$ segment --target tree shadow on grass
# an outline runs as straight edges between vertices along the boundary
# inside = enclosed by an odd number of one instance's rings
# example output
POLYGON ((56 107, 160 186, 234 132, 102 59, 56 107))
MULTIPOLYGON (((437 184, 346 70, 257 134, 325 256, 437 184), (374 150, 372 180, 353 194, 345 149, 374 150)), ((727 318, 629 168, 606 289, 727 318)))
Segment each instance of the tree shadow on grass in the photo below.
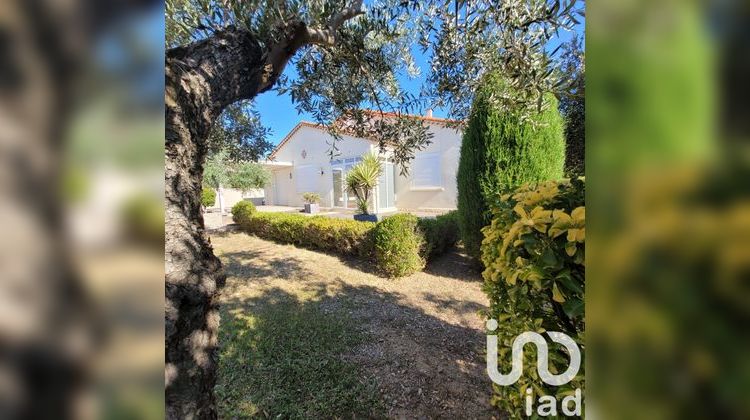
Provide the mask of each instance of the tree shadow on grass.
POLYGON ((427 265, 423 271, 428 274, 471 282, 482 282, 482 269, 479 263, 464 253, 462 248, 455 247, 444 254, 432 259, 427 265))
POLYGON ((281 255, 273 258, 269 258, 259 251, 245 250, 246 251, 230 252, 220 254, 226 273, 234 277, 243 278, 256 282, 261 282, 265 279, 276 277, 279 278, 292 279, 297 278, 304 280, 312 273, 304 267, 304 262, 297 258, 281 255))
POLYGON ((487 308, 479 303, 471 301, 462 301, 451 298, 446 298, 433 293, 424 293, 424 299, 434 304, 442 310, 448 309, 462 315, 466 315, 474 313, 478 314, 480 310, 487 308))
POLYGON ((491 383, 484 372, 484 334, 478 330, 448 323, 406 303, 401 294, 369 286, 353 286, 338 277, 330 280, 309 282, 302 286, 304 299, 299 294, 278 288, 269 288, 247 296, 232 295, 222 305, 219 382, 217 388, 221 417, 225 418, 253 416, 291 418, 374 418, 391 417, 414 418, 489 418, 497 413, 490 407, 491 383))
MULTIPOLYGON (((464 253, 462 247, 458 246, 449 250, 444 254, 431 259, 422 271, 427 274, 470 282, 482 282, 481 274, 482 268, 479 263, 464 253)), ((374 263, 366 258, 350 255, 324 251, 319 249, 262 238, 257 238, 279 245, 290 245, 294 247, 335 257, 340 262, 347 267, 383 278, 387 277, 378 271, 374 263)), ((229 260, 228 265, 234 264, 245 265, 258 272, 250 277, 262 278, 269 274, 264 272, 262 268, 258 269, 255 265, 247 264, 261 253, 247 251, 225 254, 229 260)), ((290 273, 295 273, 297 268, 303 267, 293 261, 287 262, 285 258, 279 258, 278 264, 281 271, 286 271, 290 273)), ((227 237, 232 232, 218 232, 214 236, 227 237)))
POLYGON ((344 354, 363 342, 365 336, 351 318, 321 311, 317 301, 300 301, 297 296, 278 288, 273 288, 256 297, 231 300, 223 305, 220 338, 219 380, 216 388, 221 418, 273 417, 278 418, 321 418, 354 417, 361 418, 380 417, 384 415, 374 380, 363 373, 356 364, 343 358, 344 354))

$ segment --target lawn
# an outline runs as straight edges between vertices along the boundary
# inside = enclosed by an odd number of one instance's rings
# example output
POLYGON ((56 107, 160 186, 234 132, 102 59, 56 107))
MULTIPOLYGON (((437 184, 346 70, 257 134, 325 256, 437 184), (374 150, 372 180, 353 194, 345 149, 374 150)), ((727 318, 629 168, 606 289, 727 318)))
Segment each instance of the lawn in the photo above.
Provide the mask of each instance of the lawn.
POLYGON ((484 371, 484 339, 482 319, 477 312, 487 306, 486 297, 481 291, 481 278, 459 253, 450 253, 429 265, 425 271, 402 279, 390 280, 369 274, 367 265, 330 255, 266 241, 241 233, 214 233, 212 241, 228 272, 227 284, 222 293, 222 316, 217 394, 220 418, 271 417, 286 418, 439 417, 490 418, 493 414, 488 400, 491 384, 484 371))
POLYGON ((382 414, 374 381, 363 376, 355 364, 341 357, 348 351, 365 340, 362 332, 358 331, 351 318, 323 312, 316 300, 302 301, 280 290, 268 293, 253 302, 254 311, 236 309, 226 314, 221 334, 222 348, 220 370, 221 382, 217 389, 223 418, 230 418, 256 415, 286 418, 331 418, 343 412, 360 417, 382 414))

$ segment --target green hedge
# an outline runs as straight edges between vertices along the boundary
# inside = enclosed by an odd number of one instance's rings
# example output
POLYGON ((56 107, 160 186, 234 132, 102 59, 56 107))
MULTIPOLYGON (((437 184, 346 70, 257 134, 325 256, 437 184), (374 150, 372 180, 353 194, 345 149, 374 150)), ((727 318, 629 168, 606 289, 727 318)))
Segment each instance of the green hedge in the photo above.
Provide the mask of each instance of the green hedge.
POLYGON ((459 238, 458 215, 457 211, 453 211, 439 216, 433 219, 425 218, 419 219, 418 225, 424 236, 425 244, 422 253, 425 258, 429 259, 442 254, 448 251, 455 245, 459 238))
POLYGON ((248 220, 256 213, 256 209, 253 203, 248 201, 239 201, 232 207, 231 212, 235 223, 240 224, 248 220))
POLYGON ((201 202, 204 207, 210 207, 214 205, 216 198, 216 193, 214 189, 207 187, 203 187, 201 195, 201 202))
MULTIPOLYGON (((557 331, 565 333, 576 341, 580 348, 584 349, 585 231, 585 186, 583 181, 574 179, 569 182, 547 182, 534 187, 524 186, 509 194, 497 197, 492 209, 492 223, 483 229, 482 260, 486 268, 483 273, 485 290, 490 300, 489 318, 497 320, 499 325, 496 331, 500 349, 499 368, 500 372, 509 372, 511 368, 510 348, 514 338, 524 331, 557 331)), ((541 393, 557 396, 558 401, 577 388, 584 389, 585 359, 577 376, 570 383, 557 387, 548 386, 537 379, 535 353, 524 352, 524 374, 513 386, 494 387, 496 396, 492 400, 504 411, 512 416, 524 413, 524 397, 526 388, 533 388, 535 402, 541 393)), ((549 358, 552 372, 562 372, 567 368, 569 357, 556 345, 549 358)))
POLYGON ((242 229, 261 238, 316 249, 350 255, 361 256, 365 257, 369 255, 370 249, 368 234, 376 223, 350 220, 328 218, 321 216, 310 217, 297 214, 277 213, 256 213, 254 216, 243 222, 239 223, 242 229))
POLYGON ((425 242, 424 237, 418 226, 419 220, 416 216, 409 214, 397 214, 378 222, 373 232, 373 256, 377 267, 385 275, 389 277, 400 277, 412 274, 423 269, 426 262, 422 255, 425 242))
POLYGON ((308 248, 355 256, 373 262, 378 272, 389 277, 397 277, 411 274, 422 269, 426 261, 447 251, 455 244, 458 234, 455 211, 432 219, 419 219, 413 215, 401 214, 389 217, 378 223, 329 218, 321 216, 310 217, 298 214, 280 213, 254 213, 251 217, 235 219, 242 229, 261 238, 308 248))

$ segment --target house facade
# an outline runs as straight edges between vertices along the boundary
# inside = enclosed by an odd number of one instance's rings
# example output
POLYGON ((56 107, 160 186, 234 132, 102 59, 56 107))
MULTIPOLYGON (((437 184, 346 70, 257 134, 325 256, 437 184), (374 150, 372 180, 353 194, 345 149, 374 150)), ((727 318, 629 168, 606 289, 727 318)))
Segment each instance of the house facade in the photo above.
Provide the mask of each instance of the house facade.
MULTIPOLYGON (((264 201, 264 196, 265 192, 262 188, 245 191, 224 187, 222 190, 222 197, 225 211, 229 211, 237 202, 244 201, 250 201, 256 205, 261 205, 264 201)), ((217 197, 213 205, 205 207, 207 211, 212 212, 219 210, 219 204, 218 191, 217 193, 217 197)))
POLYGON ((406 210, 440 211, 457 208, 457 191, 456 180, 461 142, 461 132, 446 125, 447 120, 426 116, 421 118, 433 135, 431 144, 415 154, 415 158, 411 161, 408 175, 404 176, 390 158, 388 150, 381 154, 378 144, 373 140, 345 135, 336 144, 338 154, 331 159, 330 152, 334 140, 325 128, 309 122, 300 122, 279 144, 264 164, 272 173, 272 181, 265 189, 265 201, 267 205, 292 206, 303 206, 302 193, 315 192, 321 196, 321 207, 348 209, 356 208, 355 196, 346 191, 345 181, 347 173, 369 152, 379 156, 383 164, 383 172, 374 193, 371 211, 378 213, 406 210))

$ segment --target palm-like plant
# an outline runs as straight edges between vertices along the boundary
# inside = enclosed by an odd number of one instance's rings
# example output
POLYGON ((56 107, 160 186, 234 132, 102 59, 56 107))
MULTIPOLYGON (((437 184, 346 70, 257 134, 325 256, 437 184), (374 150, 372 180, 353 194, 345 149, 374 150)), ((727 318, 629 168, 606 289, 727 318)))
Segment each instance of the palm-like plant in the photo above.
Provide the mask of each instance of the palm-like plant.
POLYGON ((363 214, 368 214, 368 204, 371 193, 378 183, 378 180, 382 172, 382 166, 377 156, 373 154, 369 154, 364 156, 363 160, 352 168, 346 176, 346 186, 349 193, 355 194, 357 201, 357 207, 359 212, 363 214))

